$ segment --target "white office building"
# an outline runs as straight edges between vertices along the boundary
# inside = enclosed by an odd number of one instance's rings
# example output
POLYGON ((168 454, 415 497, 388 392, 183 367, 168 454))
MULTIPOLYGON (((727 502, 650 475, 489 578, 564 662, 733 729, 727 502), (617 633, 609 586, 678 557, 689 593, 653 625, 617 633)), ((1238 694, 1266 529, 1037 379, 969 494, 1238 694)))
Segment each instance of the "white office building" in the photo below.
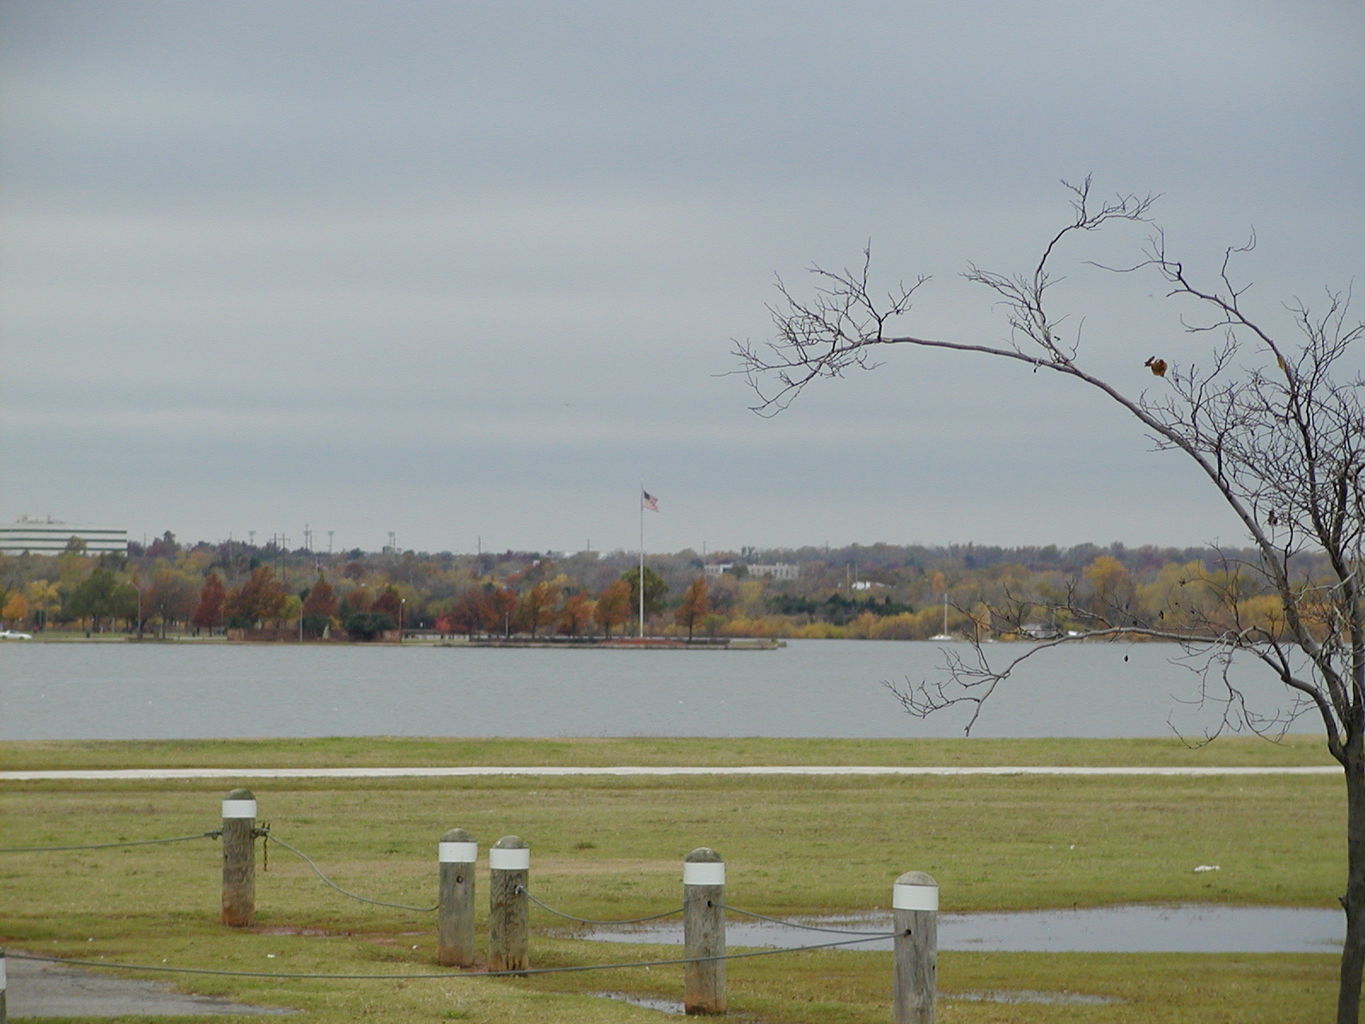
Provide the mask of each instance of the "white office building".
MULTIPOLYGON (((750 577, 767 577, 778 580, 796 580, 800 575, 799 565, 787 563, 775 563, 773 564, 754 564, 742 566, 750 577)), ((703 568, 705 577, 715 579, 725 574, 732 574, 743 564, 731 563, 706 564, 703 568)))
POLYGON ((127 553, 128 530, 71 524, 49 519, 40 520, 24 518, 11 525, 0 527, 0 552, 14 554, 29 552, 35 554, 58 554, 65 551, 73 538, 82 541, 86 554, 127 553))

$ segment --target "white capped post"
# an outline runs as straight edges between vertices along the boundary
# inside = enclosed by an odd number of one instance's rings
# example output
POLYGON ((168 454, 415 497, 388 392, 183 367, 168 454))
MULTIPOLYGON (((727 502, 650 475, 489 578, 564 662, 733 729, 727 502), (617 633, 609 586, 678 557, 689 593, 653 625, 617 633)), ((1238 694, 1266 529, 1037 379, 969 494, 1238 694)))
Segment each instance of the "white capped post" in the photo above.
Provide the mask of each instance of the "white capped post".
POLYGON ((257 803, 251 791, 246 789, 234 789, 222 802, 222 894, 221 923, 235 927, 248 927, 254 922, 254 855, 256 831, 257 803))
POLYGON ((529 908, 528 889, 530 854, 527 844, 519 837, 512 835, 501 838, 489 851, 490 883, 490 906, 488 963, 490 971, 523 971, 529 968, 529 908))
POLYGON ((709 848, 699 848, 687 854, 683 866, 684 956, 688 961, 684 967, 684 1009, 686 1014, 724 1014, 727 1004, 725 963, 724 958, 726 947, 724 909, 725 865, 719 853, 709 848))
POLYGON ((913 871, 902 874, 894 884, 892 901, 895 933, 894 946, 893 1024, 935 1024, 936 1003, 937 916, 939 905, 939 892, 937 882, 927 873, 913 871))
POLYGON ((475 958, 474 918, 475 870, 478 854, 478 845, 473 836, 463 829, 456 828, 445 832, 438 844, 439 877, 438 888, 438 963, 444 966, 468 967, 473 965, 475 958))

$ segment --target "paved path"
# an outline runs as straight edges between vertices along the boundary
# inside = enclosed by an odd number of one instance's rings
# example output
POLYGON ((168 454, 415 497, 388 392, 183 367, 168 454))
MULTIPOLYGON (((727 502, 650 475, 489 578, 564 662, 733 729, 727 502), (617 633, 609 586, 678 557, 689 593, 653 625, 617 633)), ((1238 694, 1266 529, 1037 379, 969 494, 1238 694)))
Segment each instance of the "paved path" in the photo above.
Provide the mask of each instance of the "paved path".
POLYGON ((163 983, 115 977, 103 972, 40 961, 21 959, 12 951, 5 959, 8 977, 7 994, 7 1015, 11 1021, 25 1018, 66 1017, 80 1020, 131 1015, 186 1016, 202 1019, 210 1016, 283 1015, 297 1012, 282 1008, 242 1004, 222 998, 184 994, 163 983))
POLYGON ((1187 767, 1165 766, 1123 766, 1101 767, 1073 766, 845 766, 723 766, 701 767, 633 766, 568 767, 558 766, 444 766, 313 768, 149 768, 145 769, 0 771, 0 781, 205 779, 376 778, 422 777, 516 776, 546 777, 569 776, 768 776, 779 775, 836 776, 1190 776, 1337 775, 1342 770, 1335 766, 1209 766, 1187 767))

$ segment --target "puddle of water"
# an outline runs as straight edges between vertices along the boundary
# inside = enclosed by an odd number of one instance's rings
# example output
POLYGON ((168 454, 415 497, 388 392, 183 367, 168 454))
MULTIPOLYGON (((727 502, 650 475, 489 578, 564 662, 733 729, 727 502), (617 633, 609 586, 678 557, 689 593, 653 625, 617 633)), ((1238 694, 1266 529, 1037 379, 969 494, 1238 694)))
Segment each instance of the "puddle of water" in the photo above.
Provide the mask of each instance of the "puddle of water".
POLYGON ((598 997, 622 1002, 679 1016, 684 1016, 684 1006, 682 1000, 673 1000, 641 996, 622 992, 602 991, 593 994, 598 997))
MULTIPOLYGON (((1116 1004, 1122 1001, 1111 997, 1064 992, 1051 992, 1032 990, 987 990, 975 992, 965 992, 949 994, 939 993, 939 999, 969 1002, 986 1002, 1004 1004, 1066 1005, 1105 1005, 1116 1004)), ((621 992, 601 991, 593 994, 598 997, 619 1001, 677 1016, 685 1016, 683 1001, 641 996, 621 992)))
POLYGON ((939 994, 940 999, 974 1002, 987 1002, 1005 1004, 1075 1005, 1108 1005, 1120 1003, 1121 1000, 1111 997, 1064 992, 1050 992, 1031 990, 988 990, 979 992, 966 992, 951 994, 939 994))
MULTIPOLYGON (((1258 953, 1339 952, 1344 938, 1344 917, 1338 910, 1272 907, 1235 907, 1199 904, 1145 905, 1006 913, 940 914, 938 918, 938 949, 955 951, 1175 953, 1258 953)), ((727 946, 793 948, 852 937, 797 929, 731 914, 726 919, 727 946)), ((595 929, 583 937, 603 941, 682 944, 681 925, 674 922, 653 925, 595 929)), ((809 926, 887 932, 892 930, 891 915, 883 913, 840 918, 792 918, 793 922, 809 926)), ((854 950, 890 950, 893 942, 889 938, 845 947, 854 950)))

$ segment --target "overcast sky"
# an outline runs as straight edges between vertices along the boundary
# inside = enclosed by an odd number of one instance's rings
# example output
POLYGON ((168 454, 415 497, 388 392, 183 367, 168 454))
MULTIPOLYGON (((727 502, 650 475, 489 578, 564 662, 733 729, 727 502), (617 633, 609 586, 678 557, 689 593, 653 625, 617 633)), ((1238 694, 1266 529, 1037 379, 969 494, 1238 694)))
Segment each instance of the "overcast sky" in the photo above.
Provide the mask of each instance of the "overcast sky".
MULTIPOLYGON (((1157 212, 1173 250, 1204 270, 1256 229, 1249 301, 1279 325, 1281 300, 1348 286, 1364 274, 1365 8, 1357 0, 881 3, 427 3, 0 0, 0 521, 35 515, 194 540, 274 536, 376 550, 389 540, 420 550, 631 548, 638 544, 640 483, 661 500, 646 522, 646 547, 666 550, 860 543, 1242 543, 1241 533, 1176 456, 1156 453, 1131 425, 1092 396, 1011 366, 892 350, 880 370, 819 385, 771 421, 757 417, 730 353, 734 339, 767 339, 775 273, 799 288, 810 264, 854 265, 869 240, 883 282, 933 274, 903 331, 993 343, 1007 336, 998 309, 957 276, 968 261, 1008 273, 1028 268, 1069 211, 1059 180, 1093 175, 1098 190, 1163 193, 1157 212)), ((1134 392, 1149 384, 1143 359, 1192 351, 1157 281, 1087 272, 1081 259, 1137 256, 1144 232, 1135 229, 1063 253, 1059 309, 1073 309, 1097 364, 1134 392)))

